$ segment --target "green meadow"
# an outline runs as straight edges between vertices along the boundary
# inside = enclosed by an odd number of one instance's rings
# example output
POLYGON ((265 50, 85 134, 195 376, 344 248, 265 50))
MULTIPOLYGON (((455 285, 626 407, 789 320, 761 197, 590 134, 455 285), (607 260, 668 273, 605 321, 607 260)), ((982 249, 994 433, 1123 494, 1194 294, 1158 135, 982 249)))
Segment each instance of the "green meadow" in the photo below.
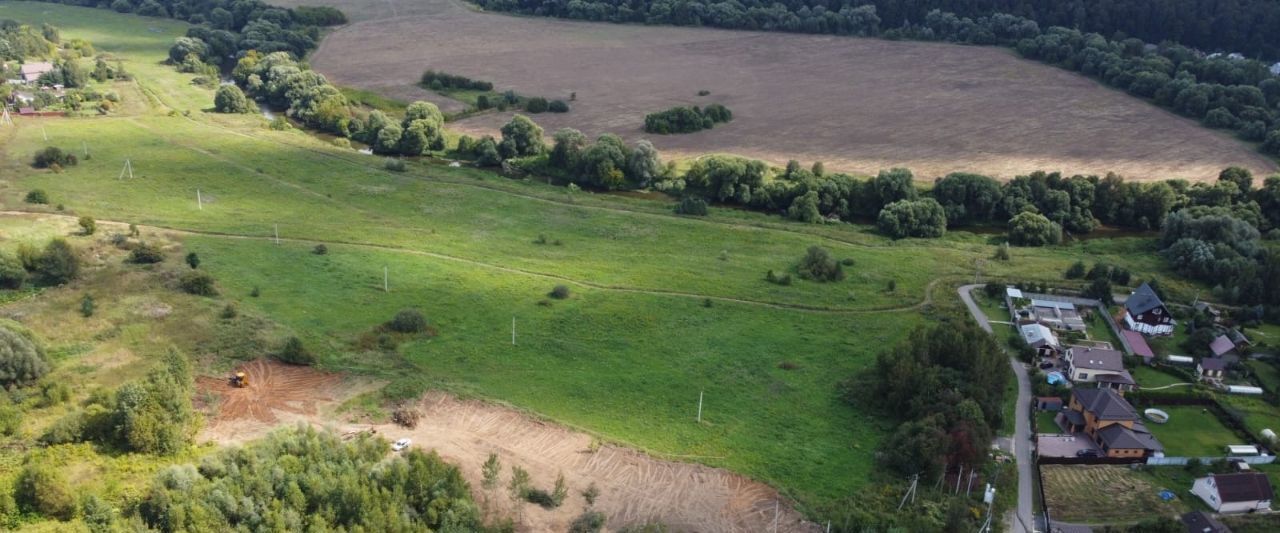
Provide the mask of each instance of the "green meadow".
POLYGON ((1097 239, 1044 250, 1015 249, 1010 262, 993 261, 993 236, 958 231, 938 240, 887 240, 862 225, 802 225, 755 213, 715 208, 706 219, 675 216, 666 197, 574 193, 533 180, 512 180, 490 172, 420 160, 400 174, 383 170, 382 161, 296 131, 271 131, 258 115, 225 116, 208 113, 213 94, 160 62, 183 23, 49 4, 0 2, 0 18, 57 24, 66 36, 89 38, 99 50, 117 54, 138 79, 117 84, 128 102, 120 114, 96 118, 27 120, 0 130, 0 201, 5 209, 57 213, 56 207, 23 204, 27 190, 44 189, 65 214, 174 229, 218 281, 222 296, 300 336, 328 368, 379 376, 410 388, 435 387, 501 402, 658 455, 722 466, 770 483, 809 507, 839 498, 875 479, 874 450, 893 426, 883 417, 845 405, 836 396, 838 382, 871 366, 876 353, 956 305, 955 286, 975 279, 1056 280, 1075 259, 1105 260, 1143 276, 1158 275, 1170 290, 1191 290, 1166 271, 1149 238, 1097 239), (843 282, 776 285, 763 281, 767 270, 786 271, 814 244, 853 261, 843 282), (358 345, 359 337, 407 306, 422 309, 439 334, 388 350, 358 345), (91 155, 59 174, 30 168, 31 154, 48 145, 91 155), (568 300, 550 299, 547 292, 560 283, 571 289, 568 300), (694 421, 699 393, 705 394, 703 422, 694 421), (126 159, 133 165, 133 179, 120 179, 126 159), (329 247, 326 256, 311 253, 320 242, 329 247))

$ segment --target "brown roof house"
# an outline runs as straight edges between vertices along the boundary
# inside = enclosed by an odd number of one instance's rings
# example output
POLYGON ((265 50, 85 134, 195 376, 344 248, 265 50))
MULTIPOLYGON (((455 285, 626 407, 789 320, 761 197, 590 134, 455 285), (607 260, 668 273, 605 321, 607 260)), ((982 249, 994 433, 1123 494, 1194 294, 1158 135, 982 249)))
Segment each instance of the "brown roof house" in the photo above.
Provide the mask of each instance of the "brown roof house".
POLYGON ((1129 372, 1123 366, 1123 354, 1118 351, 1109 349, 1077 346, 1071 346, 1066 351, 1066 359, 1068 363, 1068 378, 1075 383, 1097 383, 1099 387, 1112 388, 1122 392, 1133 390, 1136 384, 1129 372))
POLYGON ((1146 335, 1172 335, 1175 322, 1168 309, 1147 283, 1143 284, 1129 296, 1124 305, 1125 311, 1124 320, 1126 325, 1130 330, 1137 331, 1146 335))
POLYGON ((1102 388, 1097 389, 1077 388, 1072 391, 1069 407, 1064 413, 1067 429, 1073 433, 1082 432, 1098 446, 1107 458, 1140 458, 1163 453, 1163 447, 1140 420, 1136 411, 1122 396, 1112 389, 1102 388))
POLYGON ((1195 480, 1191 492, 1199 497, 1215 511, 1221 513, 1238 513, 1270 510, 1271 501, 1273 497, 1273 490, 1265 474, 1258 472, 1240 472, 1227 474, 1213 474, 1195 480))

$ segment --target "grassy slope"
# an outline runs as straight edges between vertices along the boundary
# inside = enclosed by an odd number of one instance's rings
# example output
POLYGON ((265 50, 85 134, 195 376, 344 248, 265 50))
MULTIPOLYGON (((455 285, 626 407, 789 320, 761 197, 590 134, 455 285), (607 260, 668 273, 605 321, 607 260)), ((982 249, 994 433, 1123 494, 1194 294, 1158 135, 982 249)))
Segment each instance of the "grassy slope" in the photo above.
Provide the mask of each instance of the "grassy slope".
MULTIPOLYGON (((3 184, 2 204, 17 209, 23 192, 39 186, 77 214, 202 231, 264 237, 279 223, 284 237, 330 242, 330 256, 308 255, 309 243, 288 242, 278 247, 262 241, 210 235, 188 238, 228 294, 296 331, 321 352, 327 365, 419 378, 447 388, 498 399, 657 453, 692 457, 762 478, 809 504, 846 494, 869 480, 873 452, 886 423, 837 403, 833 391, 836 381, 869 364, 874 353, 926 319, 915 311, 823 315, 734 302, 730 299, 863 310, 909 307, 923 300, 930 280, 957 281, 994 251, 987 237, 959 233, 937 241, 886 241, 856 226, 801 226, 750 213, 720 210, 704 221, 673 217, 666 202, 583 194, 571 199, 561 190, 527 181, 509 181, 480 171, 414 164, 406 175, 382 172, 379 159, 337 149, 298 132, 268 132, 259 117, 205 115, 212 94, 159 63, 181 23, 57 5, 0 2, 0 17, 56 23, 67 36, 88 37, 101 49, 125 55, 142 88, 125 95, 154 98, 155 110, 88 120, 21 121, 17 130, 0 131, 0 171, 17 179, 3 184), (405 306, 422 307, 441 329, 439 338, 402 347, 402 357, 359 353, 349 347, 352 338, 405 306), (766 269, 785 269, 814 243, 856 260, 849 280, 832 286, 807 282, 783 288, 761 282, 766 269), (68 149, 87 143, 94 157, 60 175, 33 172, 25 161, 44 144, 43 135, 68 149), (536 305, 560 276, 572 279, 575 298, 546 307, 536 305), (708 393, 704 425, 691 422, 698 391, 708 393), (123 159, 133 160, 135 180, 117 181, 123 159), (606 289, 591 286, 688 293, 677 297, 606 289), (518 346, 510 346, 508 327, 514 314, 521 332, 518 346), (379 291, 383 266, 392 271, 392 292, 379 291), (537 234, 564 241, 564 246, 534 246, 537 234), (198 211, 193 198, 198 187, 208 203, 198 211), (782 360, 799 363, 799 370, 778 370, 782 360), (254 285, 264 288, 260 299, 245 296, 254 285), (897 280, 896 293, 882 290, 890 279, 897 280), (702 307, 703 296, 718 298, 711 308, 702 307)), ((1159 258, 1133 250, 1151 248, 1147 240, 1117 239, 1046 250, 1015 250, 1012 263, 986 262, 984 274, 1015 279, 1053 279, 1080 255, 1102 256, 1137 273, 1161 270, 1159 258)), ((935 297, 954 299, 944 284, 935 297)))

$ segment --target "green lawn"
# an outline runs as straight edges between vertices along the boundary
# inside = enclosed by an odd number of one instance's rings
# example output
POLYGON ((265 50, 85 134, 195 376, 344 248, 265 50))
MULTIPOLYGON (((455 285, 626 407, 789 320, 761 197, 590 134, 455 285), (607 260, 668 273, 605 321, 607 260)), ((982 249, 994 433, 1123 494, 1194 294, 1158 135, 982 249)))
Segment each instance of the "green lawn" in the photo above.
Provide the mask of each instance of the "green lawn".
POLYGON ((1132 371, 1134 379, 1140 387, 1147 388, 1163 387, 1165 386, 1184 382, 1185 381, 1169 374, 1156 370, 1144 365, 1141 365, 1132 371))
POLYGON ((1054 411, 1037 410, 1035 414, 1037 425, 1036 431, 1039 433, 1048 433, 1052 434, 1061 433, 1061 429, 1055 421, 1055 417, 1059 413, 1054 411))
POLYGON ((1264 361, 1250 360, 1245 363, 1256 375, 1266 388, 1272 391, 1280 391, 1280 370, 1274 365, 1264 361))
MULTIPOLYGON (((809 507, 847 495, 876 478, 874 451, 893 424, 837 400, 836 383, 870 366, 875 354, 956 303, 954 288, 995 251, 989 236, 955 231, 937 240, 883 239, 866 225, 804 225, 741 210, 716 209, 705 219, 674 216, 670 198, 576 193, 530 180, 510 180, 486 171, 413 161, 405 173, 386 173, 379 158, 364 156, 299 132, 270 132, 260 116, 206 114, 213 93, 190 84, 191 77, 159 64, 182 23, 51 4, 0 2, 0 18, 57 23, 65 37, 89 37, 99 49, 121 54, 138 77, 126 113, 91 119, 18 120, 18 127, 0 129, 0 207, 44 211, 20 201, 28 189, 42 188, 69 213, 200 233, 184 237, 229 298, 301 335, 329 368, 370 373, 501 401, 660 455, 724 466, 772 484, 809 507), (420 307, 440 330, 439 337, 402 346, 397 353, 367 353, 352 347, 353 339, 405 307, 420 307), (853 259, 846 281, 827 284, 802 281, 786 287, 763 282, 766 270, 789 270, 810 245, 828 246, 836 257, 853 259), (46 145, 89 148, 94 156, 60 174, 30 169, 30 155, 46 145), (571 288, 571 299, 539 304, 557 283, 571 288), (706 394, 703 425, 692 421, 699 391, 706 394), (133 165, 135 179, 117 180, 126 157, 133 165), (317 241, 329 245, 325 257, 308 253, 317 241), (265 240, 277 228, 285 241, 277 246, 265 240), (390 292, 381 291, 383 268, 389 272, 390 292), (518 344, 510 345, 512 317, 517 323, 518 344), (534 243, 539 234, 562 245, 534 243), (246 296, 260 286, 261 298, 246 296)), ((1051 279, 1084 254, 1143 275, 1159 275, 1173 291, 1185 287, 1152 251, 1152 239, 1091 240, 1060 247, 1014 250, 1012 261, 989 261, 983 273, 996 279, 1051 279)))
POLYGON ((1225 455, 1225 445, 1238 444, 1240 440, 1230 429, 1223 425, 1213 413, 1200 406, 1164 406, 1158 405, 1153 406, 1164 411, 1170 415, 1169 422, 1162 424, 1146 421, 1146 426, 1165 448, 1165 456, 1178 457, 1219 457, 1225 455))
POLYGON ((1086 321, 1087 333, 1090 339, 1107 342, 1111 344, 1114 349, 1123 351, 1123 345, 1107 323, 1105 318, 1097 312, 1093 312, 1086 321))

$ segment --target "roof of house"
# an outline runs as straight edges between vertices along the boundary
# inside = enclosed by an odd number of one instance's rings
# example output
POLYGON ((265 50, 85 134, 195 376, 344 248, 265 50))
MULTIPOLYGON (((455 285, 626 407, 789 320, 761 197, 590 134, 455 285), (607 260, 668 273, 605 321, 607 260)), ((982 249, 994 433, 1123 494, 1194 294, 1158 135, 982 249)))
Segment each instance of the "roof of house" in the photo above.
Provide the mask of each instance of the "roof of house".
POLYGON ((1269 500, 1273 499, 1273 490, 1265 474, 1258 472, 1240 472, 1228 474, 1216 474, 1212 475, 1217 486, 1220 499, 1223 503, 1269 500))
POLYGON ((1237 329, 1228 329, 1225 334, 1234 344, 1238 346, 1243 344, 1246 345, 1252 344, 1243 333, 1237 329))
POLYGON ((1051 396, 1041 396, 1037 398, 1037 403, 1044 404, 1063 404, 1061 397, 1051 396))
POLYGON ((1006 292, 1007 296, 1011 298, 1022 298, 1023 294, 1021 290, 1017 288, 1013 287, 1007 287, 1006 292))
POLYGON ((1142 334, 1128 329, 1120 331, 1124 338, 1128 343, 1135 355, 1146 358, 1150 358, 1154 357, 1154 353, 1145 340, 1142 334))
POLYGON ((1090 389, 1076 388, 1071 392, 1085 411, 1091 412, 1100 420, 1138 420, 1137 411, 1117 392, 1108 388, 1100 388, 1090 389))
POLYGON ((1101 348, 1075 346, 1071 348, 1071 361, 1073 367, 1079 368, 1117 372, 1124 370, 1123 361, 1123 354, 1119 351, 1101 348))
POLYGON ((1082 426, 1086 423, 1081 413, 1073 410, 1064 410, 1063 414, 1067 420, 1071 425, 1082 426))
POLYGON ((1212 516, 1202 511, 1196 511, 1182 515, 1181 521, 1186 527, 1187 533, 1230 533, 1230 529, 1212 516))
POLYGON ((1032 299, 1032 306, 1034 307, 1057 308, 1055 309, 1073 310, 1075 309, 1075 305, 1069 302, 1053 300, 1036 299, 1032 299))
POLYGON ((1224 371, 1227 365, 1225 360, 1220 358, 1202 358, 1199 364, 1202 370, 1213 371, 1224 371))
POLYGON ((1213 307, 1208 303, 1203 301, 1199 301, 1194 304, 1194 308, 1198 311, 1205 311, 1214 316, 1218 316, 1221 312, 1219 310, 1213 307))
POLYGON ((1136 383, 1131 374, 1126 370, 1116 374, 1107 374, 1096 376, 1095 379, 1099 382, 1116 383, 1124 385, 1135 385, 1136 383))
POLYGON ((1138 315, 1159 307, 1164 307, 1163 303, 1153 290, 1147 283, 1143 283, 1129 296, 1124 305, 1126 310, 1133 315, 1138 315))
POLYGON ((1019 328, 1023 338, 1029 345, 1036 346, 1047 345, 1057 348, 1059 344, 1058 338, 1049 328, 1041 324, 1035 323, 1023 325, 1019 328))
POLYGON ((49 62, 34 62, 30 63, 26 63, 20 66, 20 73, 24 78, 28 78, 52 71, 54 68, 53 64, 49 62))
POLYGON ((1212 352, 1215 356, 1220 356, 1235 349, 1235 344, 1225 335, 1220 335, 1212 341, 1209 347, 1212 352))
POLYGON ((1118 424, 1112 424, 1096 432, 1108 449, 1147 449, 1146 442, 1142 439, 1130 429, 1118 424))

